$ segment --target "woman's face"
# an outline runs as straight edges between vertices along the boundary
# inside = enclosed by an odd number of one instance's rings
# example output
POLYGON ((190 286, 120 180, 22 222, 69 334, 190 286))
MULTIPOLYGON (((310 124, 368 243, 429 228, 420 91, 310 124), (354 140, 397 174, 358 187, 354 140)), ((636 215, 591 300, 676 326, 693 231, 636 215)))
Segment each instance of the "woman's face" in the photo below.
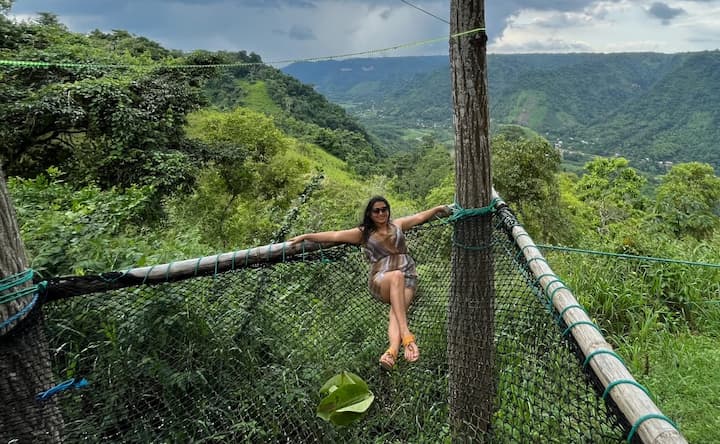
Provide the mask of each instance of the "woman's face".
POLYGON ((377 227, 388 222, 389 216, 389 210, 388 206, 385 202, 379 201, 373 204, 371 211, 371 218, 377 227))

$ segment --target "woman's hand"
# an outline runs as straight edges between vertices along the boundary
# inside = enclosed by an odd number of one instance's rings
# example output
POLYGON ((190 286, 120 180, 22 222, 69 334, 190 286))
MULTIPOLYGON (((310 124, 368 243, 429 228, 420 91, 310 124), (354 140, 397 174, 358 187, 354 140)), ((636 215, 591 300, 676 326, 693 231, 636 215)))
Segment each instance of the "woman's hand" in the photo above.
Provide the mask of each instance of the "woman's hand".
POLYGON ((307 235, 305 234, 301 234, 303 235, 296 236, 287 240, 287 243, 291 244, 289 245, 294 245, 300 243, 301 243, 306 240, 307 235))
POLYGON ((439 217, 447 217, 451 215, 452 215, 455 210, 455 208, 454 204, 452 205, 441 205, 438 209, 438 213, 437 213, 439 217))

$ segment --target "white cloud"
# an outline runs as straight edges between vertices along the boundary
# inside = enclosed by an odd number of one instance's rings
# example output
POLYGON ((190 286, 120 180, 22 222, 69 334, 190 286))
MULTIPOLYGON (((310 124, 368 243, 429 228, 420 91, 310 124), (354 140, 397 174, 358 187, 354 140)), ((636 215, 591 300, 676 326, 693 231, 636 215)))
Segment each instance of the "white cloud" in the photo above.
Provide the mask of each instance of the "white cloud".
MULTIPOLYGON (((398 0, 121 0, 110 1, 89 0, 18 0, 12 8, 18 18, 27 19, 36 11, 53 11, 74 31, 85 32, 97 28, 107 32, 113 29, 122 29, 157 41, 168 48, 188 50, 201 49, 257 52, 266 61, 309 58, 368 51, 449 35, 449 25, 398 0)), ((489 51, 494 52, 660 51, 667 52, 692 51, 720 48, 720 0, 486 0, 486 21, 490 38, 489 51), (653 3, 667 5, 665 22, 648 14, 653 3)), ((447 53, 448 43, 446 37, 439 42, 378 54, 391 56, 447 53)), ((416 5, 440 17, 449 18, 450 0, 410 0, 416 5)))
POLYGON ((656 52, 680 52, 719 48, 720 42, 720 2, 711 0, 702 3, 689 1, 678 2, 674 8, 685 12, 681 14, 668 13, 666 20, 648 16, 648 11, 656 1, 599 1, 578 12, 564 13, 524 9, 511 16, 502 34, 489 48, 493 52, 572 52, 576 51, 619 52, 651 51, 656 52))

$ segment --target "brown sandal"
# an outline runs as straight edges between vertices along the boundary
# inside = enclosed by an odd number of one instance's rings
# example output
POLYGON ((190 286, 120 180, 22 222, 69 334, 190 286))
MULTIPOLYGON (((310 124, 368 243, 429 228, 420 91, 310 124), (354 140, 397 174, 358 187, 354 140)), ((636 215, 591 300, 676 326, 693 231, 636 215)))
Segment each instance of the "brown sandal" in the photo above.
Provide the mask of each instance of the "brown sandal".
POLYGON ((379 363, 381 367, 385 370, 389 371, 393 369, 396 363, 397 356, 397 352, 395 352, 391 349, 387 349, 380 358, 379 363))
POLYGON ((402 345, 404 348, 404 356, 406 361, 411 362, 416 362, 419 358, 419 349, 415 341, 415 336, 411 334, 402 338, 402 345), (411 351, 410 356, 408 356, 408 351, 411 351), (416 355, 413 357, 412 355, 416 355))

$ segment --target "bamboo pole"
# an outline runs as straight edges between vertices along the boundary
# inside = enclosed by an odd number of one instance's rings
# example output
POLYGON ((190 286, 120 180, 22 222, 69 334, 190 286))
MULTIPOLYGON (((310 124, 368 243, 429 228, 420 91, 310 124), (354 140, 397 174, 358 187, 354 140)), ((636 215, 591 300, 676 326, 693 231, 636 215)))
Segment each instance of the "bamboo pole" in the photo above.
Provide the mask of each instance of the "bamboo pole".
POLYGON ((306 241, 300 244, 274 243, 268 245, 214 255, 151 266, 132 268, 128 270, 104 273, 99 276, 80 277, 76 276, 68 276, 51 279, 47 288, 47 294, 44 302, 101 291, 105 291, 143 284, 152 285, 177 281, 197 276, 209 276, 237 269, 245 268, 261 264, 281 262, 308 253, 327 250, 343 244, 337 243, 318 243, 306 241))
MULTIPOLYGON (((563 319, 574 339, 577 343, 586 359, 590 356, 589 366, 607 391, 610 386, 609 395, 632 427, 637 425, 635 433, 646 444, 688 443, 680 432, 666 420, 655 416, 664 416, 645 391, 632 383, 637 383, 627 368, 614 354, 612 347, 605 339, 571 292, 554 273, 529 235, 522 226, 515 224, 512 228, 512 236, 523 254, 533 275, 538 281, 548 297, 552 297, 552 304, 557 312, 562 314, 563 319)), ((499 195, 493 189, 493 197, 499 199, 499 195)))
POLYGON ((136 278, 142 278, 149 284, 169 281, 180 280, 197 275, 208 275, 264 263, 275 263, 300 254, 323 250, 343 244, 335 243, 318 243, 306 241, 301 244, 290 245, 284 242, 270 244, 249 249, 192 259, 149 267, 143 267, 130 270, 127 274, 136 278))

